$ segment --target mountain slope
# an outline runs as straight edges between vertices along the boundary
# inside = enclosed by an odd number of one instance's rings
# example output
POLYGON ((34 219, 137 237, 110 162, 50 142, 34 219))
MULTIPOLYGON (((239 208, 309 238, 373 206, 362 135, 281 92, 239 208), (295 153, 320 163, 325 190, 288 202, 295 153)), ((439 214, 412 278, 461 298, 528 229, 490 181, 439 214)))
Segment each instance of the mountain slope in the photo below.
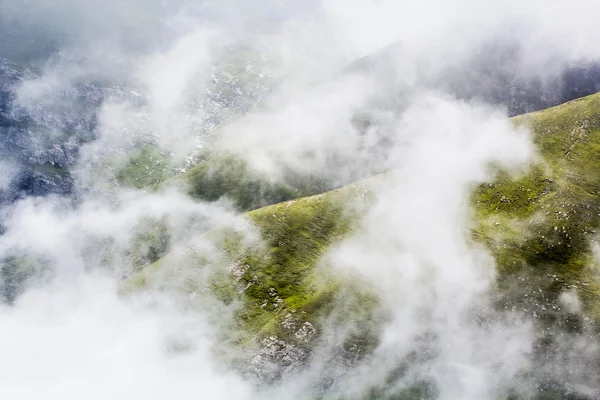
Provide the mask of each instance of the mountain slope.
POLYGON ((597 163, 600 158, 600 96, 592 95, 557 107, 515 118, 515 123, 529 126, 534 134, 534 141, 542 158, 527 175, 518 179, 512 179, 503 173, 499 173, 497 181, 481 187, 474 195, 477 234, 492 250, 503 278, 523 273, 532 275, 536 286, 544 284, 546 301, 554 301, 564 288, 576 289, 588 312, 600 317, 599 288, 597 281, 597 262, 594 257, 593 245, 600 222, 600 171, 597 163), (539 282, 545 278, 552 278, 547 283, 539 282))
MULTIPOLYGON (((292 368, 308 356, 310 345, 318 335, 316 320, 324 316, 343 287, 358 289, 345 300, 358 316, 367 317, 371 310, 358 308, 359 302, 376 303, 375 294, 366 287, 359 288, 357 278, 336 276, 329 271, 321 258, 329 248, 358 226, 359 216, 372 199, 372 186, 380 183, 380 177, 329 192, 273 205, 248 212, 244 217, 259 229, 261 241, 244 239, 244 235, 230 227, 209 232, 182 252, 173 253, 125 281, 123 287, 124 292, 132 292, 144 287, 191 295, 200 302, 206 300, 201 294, 207 291, 228 305, 235 302, 242 305, 235 310, 235 324, 248 335, 243 341, 254 341, 257 337, 262 341, 263 349, 259 351, 264 357, 256 371, 260 376, 273 378, 286 368, 292 368), (268 371, 264 369, 273 362, 277 366, 268 371), (206 253, 207 241, 210 254, 206 253)), ((357 332, 354 340, 365 343, 373 339, 364 332, 357 332)))
MULTIPOLYGON (((247 360, 253 372, 265 379, 274 379, 285 371, 302 365, 319 339, 323 323, 348 326, 349 333, 335 351, 344 360, 359 360, 377 344, 377 329, 386 319, 386 314, 379 309, 377 292, 356 277, 328 268, 326 252, 350 233, 360 228, 360 215, 366 211, 376 192, 376 185, 386 184, 386 175, 381 175, 331 192, 265 207, 245 214, 245 218, 257 227, 262 241, 245 240, 242 234, 228 227, 202 236, 208 247, 199 248, 192 243, 187 251, 171 254, 124 282, 124 292, 135 292, 143 288, 157 288, 174 293, 184 293, 187 299, 204 298, 203 293, 233 308, 232 326, 238 327, 239 336, 225 338, 244 348, 253 348, 247 360)), ((561 347, 561 335, 595 332, 594 322, 600 319, 600 287, 594 245, 600 222, 600 93, 542 111, 514 118, 514 124, 528 126, 533 133, 534 142, 541 156, 528 173, 518 178, 500 170, 495 180, 474 189, 472 199, 472 231, 474 241, 485 244, 496 260, 498 276, 494 298, 499 309, 515 309, 533 318, 539 345, 535 354, 539 362, 557 362, 561 347), (576 298, 570 307, 564 305, 566 295, 576 298)))

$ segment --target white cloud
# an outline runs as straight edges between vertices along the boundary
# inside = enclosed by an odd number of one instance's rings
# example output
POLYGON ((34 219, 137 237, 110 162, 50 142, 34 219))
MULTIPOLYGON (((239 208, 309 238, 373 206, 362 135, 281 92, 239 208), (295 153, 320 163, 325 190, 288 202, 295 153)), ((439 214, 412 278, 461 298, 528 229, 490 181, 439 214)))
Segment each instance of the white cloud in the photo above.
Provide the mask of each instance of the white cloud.
MULTIPOLYGON (((391 386, 398 390, 422 379, 437 383, 440 399, 493 399, 519 380, 518 373, 530 367, 531 326, 514 313, 491 313, 487 293, 494 281, 493 259, 467 239, 469 193, 473 186, 491 177, 491 164, 522 171, 535 154, 527 132, 515 132, 504 112, 475 102, 466 103, 422 87, 421 76, 458 65, 487 43, 509 42, 521 48, 517 71, 544 76, 557 72, 546 68, 548 62, 598 58, 599 29, 596 21, 600 5, 592 1, 499 1, 495 2, 426 0, 419 2, 336 0, 304 3, 244 2, 185 4, 178 2, 116 2, 42 1, 23 8, 20 2, 8 0, 5 16, 24 19, 64 39, 61 55, 44 65, 41 76, 28 80, 20 87, 19 102, 31 108, 56 105, 53 93, 91 79, 119 84, 128 96, 105 99, 98 112, 98 140, 83 146, 78 170, 89 175, 93 159, 130 145, 138 135, 153 137, 160 146, 182 157, 195 148, 210 112, 199 104, 213 73, 211 67, 229 45, 251 42, 258 49, 253 56, 268 59, 280 81, 271 97, 261 106, 218 131, 210 144, 246 158, 254 168, 274 179, 280 179, 280 166, 345 181, 386 169, 396 169, 377 193, 377 202, 364 218, 362 231, 343 242, 329 255, 338 269, 358 271, 364 280, 375 286, 392 318, 381 332, 381 342, 373 355, 338 380, 335 393, 359 399, 373 386, 380 385, 419 345, 432 345, 432 358, 417 364, 391 386), (379 81, 363 74, 335 75, 347 62, 398 41, 401 49, 391 63, 394 79, 379 81), (365 134, 357 129, 352 118, 365 109, 384 122, 365 134), (471 317, 478 313, 491 320, 488 325, 478 323, 471 317)), ((31 399, 43 392, 49 399, 216 398, 240 400, 268 397, 299 399, 312 396, 329 353, 314 359, 307 369, 263 393, 211 351, 219 344, 211 321, 227 314, 207 307, 195 315, 181 309, 175 301, 157 294, 150 302, 121 300, 114 291, 124 268, 118 254, 127 247, 134 227, 146 217, 165 218, 175 236, 174 248, 205 240, 199 234, 222 224, 236 224, 239 217, 225 205, 194 202, 181 194, 118 190, 112 199, 85 194, 77 207, 57 198, 27 199, 7 209, 6 232, 0 239, 0 252, 7 256, 31 255, 49 261, 52 272, 50 281, 32 282, 14 304, 0 309, 0 391, 11 399, 31 399), (182 337, 195 346, 189 354, 168 353, 169 340, 182 337), (111 239, 115 258, 108 271, 96 271, 105 262, 100 239, 111 239)), ((581 352, 580 341, 571 346, 581 352)))

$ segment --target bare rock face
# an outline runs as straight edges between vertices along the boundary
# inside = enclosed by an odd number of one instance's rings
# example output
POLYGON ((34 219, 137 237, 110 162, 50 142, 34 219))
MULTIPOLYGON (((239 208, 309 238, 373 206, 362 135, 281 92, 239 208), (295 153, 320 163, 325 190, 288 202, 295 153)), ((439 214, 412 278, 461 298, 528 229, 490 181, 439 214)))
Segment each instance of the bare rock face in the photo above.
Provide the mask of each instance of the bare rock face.
POLYGON ((317 331, 314 325, 309 322, 304 322, 300 328, 294 335, 298 340, 308 343, 309 342, 314 338, 317 332, 317 331))
POLYGON ((48 94, 38 101, 22 101, 16 93, 25 80, 20 72, 12 68, 0 58, 0 159, 9 163, 17 170, 11 183, 0 188, 0 202, 7 203, 26 196, 43 196, 51 194, 71 195, 74 188, 74 181, 68 170, 77 162, 80 146, 95 139, 96 113, 105 98, 123 98, 127 94, 118 87, 107 86, 105 87, 84 83, 73 85, 48 94))
POLYGON ((300 367, 309 355, 308 350, 302 348, 288 341, 282 339, 273 335, 262 340, 260 344, 260 351, 251 359, 250 366, 251 373, 262 381, 272 381, 277 379, 287 372, 300 367))
POLYGON ((15 169, 14 177, 10 183, 0 189, 0 202, 5 203, 27 196, 43 196, 49 194, 69 195, 73 188, 73 181, 67 168, 75 163, 78 155, 78 144, 66 140, 64 135, 53 134, 59 126, 57 121, 62 119, 64 122, 60 128, 67 128, 66 123, 74 120, 69 117, 56 115, 52 118, 41 118, 38 122, 28 115, 26 111, 16 105, 16 90, 22 79, 16 71, 0 60, 0 158, 4 161, 9 162, 15 169), (44 121, 48 122, 45 126, 44 121))
POLYGON ((294 313, 287 313, 283 318, 280 325, 287 334, 286 339, 275 335, 271 335, 260 340, 260 348, 256 354, 250 359, 250 370, 253 375, 263 381, 273 381, 285 374, 302 367, 310 356, 310 347, 317 333, 316 327, 308 321, 302 322, 300 318, 294 313))

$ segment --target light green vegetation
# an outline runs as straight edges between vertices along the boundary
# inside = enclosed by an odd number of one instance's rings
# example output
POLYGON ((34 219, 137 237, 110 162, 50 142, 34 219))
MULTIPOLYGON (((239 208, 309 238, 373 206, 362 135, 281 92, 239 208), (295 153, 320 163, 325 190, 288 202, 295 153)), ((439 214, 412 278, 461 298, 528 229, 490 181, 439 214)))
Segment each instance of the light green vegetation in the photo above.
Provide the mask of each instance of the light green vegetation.
MULTIPOLYGON (((353 326, 355 331, 344 339, 366 353, 378 342, 375 332, 385 316, 378 312, 376 292, 357 278, 332 269, 324 256, 330 248, 360 227, 360 217, 373 199, 373 185, 386 183, 384 175, 336 190, 272 205, 248 212, 245 216, 259 231, 262 241, 245 243, 241 234, 226 227, 203 235, 210 246, 188 251, 188 256, 169 255, 124 282, 124 291, 131 292, 150 287, 167 289, 173 281, 177 290, 188 295, 198 292, 208 293, 222 303, 234 305, 234 323, 244 334, 236 340, 245 346, 274 335, 301 348, 310 349, 315 340, 299 338, 298 327, 307 322, 316 328, 316 338, 324 323, 353 326)), ((472 199, 472 231, 474 240, 486 245, 496 259, 498 272, 496 305, 503 309, 527 310, 544 326, 557 326, 566 331, 580 331, 585 314, 598 321, 600 317, 600 287, 598 281, 598 263, 594 257, 593 244, 600 225, 600 95, 593 95, 557 107, 515 118, 515 124, 529 127, 541 157, 526 174, 517 177, 500 170, 495 179, 474 189, 472 199), (567 290, 573 291, 583 304, 582 312, 567 309, 559 303, 559 295, 567 290)), ((241 161, 224 158, 217 168, 208 162, 193 169, 182 178, 191 183, 190 194, 205 200, 215 200, 224 195, 230 196, 241 211, 305 193, 300 190, 284 186, 274 186, 246 175, 241 161)), ((428 397, 428 389, 417 394, 409 392, 408 398, 428 397)))
POLYGON ((535 288, 543 288, 543 303, 554 303, 561 292, 568 288, 576 288, 586 311, 596 317, 600 317, 600 288, 597 281, 598 271, 592 248, 600 220, 600 96, 594 95, 546 110, 515 118, 515 123, 528 126, 534 134, 534 142, 542 158, 524 177, 512 178, 506 173, 500 172, 495 181, 480 187, 475 193, 473 199, 475 207, 475 236, 487 244, 494 254, 500 274, 499 285, 509 291, 511 299, 520 299, 525 292, 533 293, 535 288), (517 276, 521 283, 512 286, 517 276))
POLYGON ((353 228, 358 219, 357 211, 345 208, 345 200, 360 190, 354 187, 279 204, 250 212, 248 216, 260 229, 265 246, 261 251, 245 254, 236 264, 244 269, 240 281, 246 288, 244 292, 246 305, 238 316, 257 333, 276 334, 286 336, 281 327, 281 318, 288 312, 296 312, 301 314, 303 320, 314 322, 319 310, 330 304, 340 282, 322 270, 324 266, 319 263, 320 258, 330 246, 337 242, 353 228), (321 275, 315 275, 315 270, 321 270, 321 275))
POLYGON ((136 150, 126 158, 117 162, 120 166, 115 175, 118 183, 124 186, 141 189, 145 188, 152 189, 156 188, 159 184, 175 174, 170 162, 169 156, 160 152, 154 146, 148 145, 144 145, 136 150))
MULTIPOLYGON (((371 192, 362 185, 353 185, 334 191, 277 204, 248 212, 244 217, 260 230, 261 241, 245 244, 242 235, 229 228, 220 229, 207 233, 203 239, 209 242, 210 254, 206 254, 191 245, 183 257, 173 254, 155 263, 125 282, 125 289, 129 290, 149 286, 165 288, 170 287, 174 282, 178 290, 182 288, 189 293, 207 288, 227 304, 234 301, 243 303, 236 314, 236 319, 247 332, 262 337, 274 334, 283 337, 292 338, 294 332, 286 332, 281 322, 289 314, 294 314, 295 324, 314 322, 323 315, 322 311, 333 306, 335 294, 340 292, 343 279, 329 272, 321 258, 328 248, 356 228, 359 215, 371 198, 371 192), (189 281, 190 275, 201 278, 200 282, 189 281), (208 277, 199 271, 203 268, 207 269, 208 277)), ((357 295, 364 301, 374 303, 376 298, 367 290, 358 290, 357 295)), ((356 303, 348 307, 355 307, 356 313, 366 312, 356 303)), ((352 279, 348 278, 346 283, 351 284, 352 279)))

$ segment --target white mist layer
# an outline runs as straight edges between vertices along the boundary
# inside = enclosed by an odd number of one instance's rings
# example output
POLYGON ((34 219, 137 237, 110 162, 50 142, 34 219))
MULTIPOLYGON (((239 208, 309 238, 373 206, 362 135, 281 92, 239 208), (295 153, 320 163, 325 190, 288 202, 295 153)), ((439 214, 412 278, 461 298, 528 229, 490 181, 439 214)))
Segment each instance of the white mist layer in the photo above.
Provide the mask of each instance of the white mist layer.
POLYGON ((462 103, 430 93, 409 107, 398 123, 395 131, 405 145, 396 150, 397 169, 391 172, 376 193, 376 202, 365 216, 358 233, 345 240, 331 251, 327 259, 339 272, 356 272, 375 289, 389 320, 380 332, 379 343, 374 352, 349 370, 342 365, 332 366, 330 352, 347 338, 351 325, 334 328, 323 324, 325 343, 318 347, 307 371, 289 377, 275 393, 274 399, 294 393, 293 398, 306 399, 314 398, 314 386, 321 376, 337 376, 330 393, 345 399, 369 399, 374 388, 382 389, 381 395, 391 395, 424 382, 434 387, 433 399, 495 399, 507 394, 511 389, 527 393, 528 387, 517 384, 521 374, 529 369, 533 338, 530 324, 517 314, 491 312, 492 307, 487 296, 495 277, 494 260, 484 249, 474 245, 469 237, 470 195, 473 187, 493 177, 493 165, 515 171, 524 171, 534 154, 528 132, 517 132, 505 115, 486 107, 462 103), (385 384, 403 366, 407 370, 390 383, 385 384))
MULTIPOLYGON (((469 197, 473 186, 493 178, 490 163, 509 169, 525 165, 534 153, 527 134, 516 133, 505 116, 485 108, 428 96, 412 105, 399 123, 398 133, 409 144, 398 156, 399 166, 390 178, 390 183, 377 194, 376 204, 365 217, 363 231, 336 250, 335 261, 339 267, 356 269, 378 288, 384 302, 392 311, 392 320, 382 333, 381 342, 364 374, 372 383, 381 382, 429 336, 435 337, 431 344, 432 359, 409 368, 408 376, 395 383, 396 388, 408 387, 419 380, 430 380, 437 385, 440 399, 489 399, 502 393, 502 389, 527 367, 531 341, 528 326, 517 319, 502 321, 509 316, 496 315, 484 323, 478 322, 474 313, 485 311, 486 293, 494 279, 494 262, 492 257, 469 241, 468 221, 470 209, 469 197)), ((348 385, 361 390, 360 380, 353 380, 348 385)))
POLYGON ((169 306, 167 301, 158 302, 151 308, 143 304, 126 304, 116 295, 114 282, 105 276, 92 274, 40 288, 32 289, 22 296, 14 306, 0 308, 0 318, 3 328, 0 334, 0 351, 3 356, 0 365, 0 380, 3 395, 15 399, 32 399, 42 394, 49 399, 75 399, 83 397, 91 399, 162 399, 174 397, 181 399, 213 398, 218 399, 248 399, 249 387, 224 368, 211 361, 211 328, 198 314, 187 315, 177 307, 169 306), (184 338, 194 346, 183 353, 168 351, 169 340, 184 338))
MULTIPOLYGON (((355 58, 400 40, 406 48, 403 83, 414 84, 413 73, 419 58, 430 57, 434 69, 442 69, 454 57, 467 57, 482 41, 516 26, 524 32, 522 65, 533 72, 559 56, 567 59, 596 58, 600 32, 596 21, 600 8, 596 1, 507 1, 490 4, 473 1, 447 2, 430 0, 423 3, 323 1, 298 17, 283 7, 277 11, 281 26, 250 29, 243 13, 254 7, 241 2, 182 8, 170 3, 169 13, 152 1, 149 10, 161 18, 137 21, 142 27, 165 29, 146 37, 152 44, 130 53, 128 18, 111 21, 110 15, 134 15, 147 6, 144 2, 130 2, 125 14, 118 13, 118 2, 110 2, 102 15, 78 1, 40 2, 31 15, 33 22, 43 24, 45 11, 59 5, 48 24, 69 38, 64 58, 46 64, 42 77, 25 81, 19 92, 21 105, 33 111, 44 101, 53 102, 52 93, 87 79, 114 79, 142 92, 143 104, 121 99, 107 99, 98 113, 98 140, 83 147, 79 170, 89 174, 90 160, 120 147, 128 148, 137 136, 152 136, 160 146, 182 158, 198 144, 207 112, 193 102, 206 88, 217 53, 249 31, 276 55, 284 79, 271 102, 224 128, 216 140, 219 148, 244 156, 256 168, 276 181, 280 177, 275 165, 282 162, 294 170, 311 173, 324 170, 332 153, 359 160, 362 140, 349 121, 379 87, 363 77, 353 77, 316 87, 310 86, 355 58), (61 21, 76 20, 72 15, 98 22, 85 28, 85 22, 62 26, 61 21), (207 14, 221 18, 205 26, 207 14), (67 12, 75 2, 81 6, 67 12)), ((410 353, 432 335, 432 358, 416 364, 388 390, 398 390, 423 380, 437 384, 440 399, 496 399, 528 366, 532 341, 530 326, 517 315, 490 315, 484 324, 473 317, 487 310, 487 292, 494 281, 494 263, 489 254, 473 245, 468 238, 470 188, 492 177, 491 164, 521 171, 534 154, 526 133, 515 133, 503 112, 434 95, 419 95, 412 99, 404 114, 391 116, 395 141, 383 166, 396 169, 363 221, 363 230, 340 245, 329 255, 338 269, 356 271, 379 291, 383 305, 392 315, 371 358, 341 376, 334 388, 336 395, 359 399, 386 379, 410 353)), ((122 399, 207 398, 239 400, 264 398, 249 380, 222 363, 213 351, 218 339, 212 320, 231 317, 218 307, 195 314, 158 295, 150 301, 125 301, 116 295, 117 280, 127 268, 118 254, 130 244, 132 230, 145 218, 165 218, 176 239, 173 248, 201 242, 200 234, 217 226, 240 222, 227 206, 194 202, 179 193, 154 194, 119 190, 110 201, 88 196, 75 211, 64 201, 53 198, 20 201, 7 211, 6 233, 0 239, 0 251, 7 256, 33 255, 49 261, 51 280, 31 283, 14 304, 0 308, 0 389, 10 399, 34 399, 42 393, 49 399, 122 399), (103 249, 90 249, 98 238, 111 239, 113 260, 105 274, 94 271, 105 264, 103 249), (187 352, 172 351, 172 341, 187 343, 187 352)), ((267 394, 275 398, 303 399, 312 397, 324 362, 317 353, 305 371, 285 379, 267 394)), ((19 1, 9 1, 5 17, 26 15, 19 1)), ((566 294, 562 299, 574 309, 580 306, 566 294)), ((347 171, 332 171, 340 177, 347 171)))

